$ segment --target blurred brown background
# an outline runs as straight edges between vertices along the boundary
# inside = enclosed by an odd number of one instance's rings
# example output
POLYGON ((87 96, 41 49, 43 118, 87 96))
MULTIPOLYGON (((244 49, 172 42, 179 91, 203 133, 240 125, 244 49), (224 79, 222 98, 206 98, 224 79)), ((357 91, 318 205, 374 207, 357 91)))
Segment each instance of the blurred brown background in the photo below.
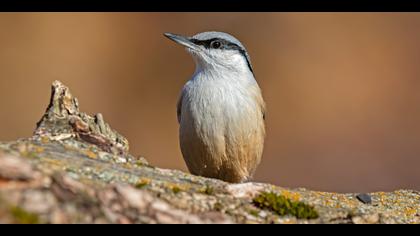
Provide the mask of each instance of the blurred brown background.
POLYGON ((82 110, 91 113, 101 112, 109 123, 129 139, 132 153, 145 156, 152 164, 160 167, 186 170, 178 145, 178 126, 176 118, 176 101, 180 90, 194 70, 193 61, 182 48, 162 36, 163 31, 190 35, 198 32, 210 30, 226 31, 238 37, 246 46, 251 56, 257 79, 262 89, 268 106, 266 146, 262 164, 257 172, 256 180, 291 187, 305 187, 318 190, 339 191, 381 191, 408 188, 420 189, 420 14, 412 13, 397 14, 393 13, 272 13, 268 14, 248 13, 1 13, 0 20, 0 140, 10 140, 31 135, 34 126, 43 113, 48 102, 51 81, 60 80, 70 87, 74 95, 79 98, 82 110))

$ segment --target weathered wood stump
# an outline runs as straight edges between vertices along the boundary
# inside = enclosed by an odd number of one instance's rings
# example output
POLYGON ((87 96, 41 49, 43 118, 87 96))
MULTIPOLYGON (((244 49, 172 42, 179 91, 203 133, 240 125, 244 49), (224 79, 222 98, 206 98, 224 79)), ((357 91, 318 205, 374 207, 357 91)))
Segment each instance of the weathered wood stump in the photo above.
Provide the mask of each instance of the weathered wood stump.
POLYGON ((11 142, 0 143, 0 223, 420 223, 420 192, 412 190, 400 190, 388 193, 380 192, 362 195, 319 192, 302 189, 288 189, 262 183, 231 184, 216 180, 191 175, 180 171, 159 169, 149 165, 144 158, 130 155, 127 139, 110 127, 101 114, 91 116, 79 111, 78 101, 62 83, 55 81, 52 86, 51 100, 32 137, 11 142))

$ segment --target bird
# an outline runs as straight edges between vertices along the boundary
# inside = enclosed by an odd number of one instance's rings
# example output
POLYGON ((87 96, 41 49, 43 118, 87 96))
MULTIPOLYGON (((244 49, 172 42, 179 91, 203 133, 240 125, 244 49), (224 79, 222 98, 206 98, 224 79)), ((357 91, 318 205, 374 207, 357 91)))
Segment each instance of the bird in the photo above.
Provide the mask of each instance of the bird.
POLYGON ((179 143, 183 157, 188 169, 191 174, 221 180, 232 183, 243 183, 251 181, 263 154, 265 134, 265 119, 266 107, 261 90, 254 76, 254 72, 248 52, 239 40, 226 32, 209 31, 198 33, 191 37, 170 33, 163 33, 166 37, 185 47, 195 62, 195 70, 191 78, 186 83, 182 89, 177 102, 177 117, 179 125, 179 143))

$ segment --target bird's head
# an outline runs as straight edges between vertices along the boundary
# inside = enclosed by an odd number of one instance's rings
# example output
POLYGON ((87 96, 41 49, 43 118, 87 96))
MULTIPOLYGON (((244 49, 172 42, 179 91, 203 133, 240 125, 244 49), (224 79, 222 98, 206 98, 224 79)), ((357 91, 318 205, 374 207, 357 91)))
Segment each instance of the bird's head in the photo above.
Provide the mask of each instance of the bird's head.
POLYGON ((205 70, 226 70, 234 72, 249 72, 253 73, 253 69, 251 63, 250 58, 244 46, 236 38, 229 34, 221 32, 203 32, 190 37, 169 33, 163 34, 170 39, 186 47, 187 51, 192 55, 198 69, 205 70))

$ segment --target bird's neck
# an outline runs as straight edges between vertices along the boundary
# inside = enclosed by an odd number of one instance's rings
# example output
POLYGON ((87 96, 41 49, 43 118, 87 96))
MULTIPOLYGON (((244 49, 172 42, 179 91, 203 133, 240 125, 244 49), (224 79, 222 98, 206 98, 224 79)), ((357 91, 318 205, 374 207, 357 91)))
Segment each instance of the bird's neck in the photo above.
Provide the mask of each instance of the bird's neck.
POLYGON ((246 67, 242 68, 237 68, 239 67, 232 68, 215 65, 210 66, 206 66, 197 65, 192 79, 199 80, 224 81, 228 82, 231 81, 236 83, 241 82, 253 82, 255 81, 253 73, 246 67))

